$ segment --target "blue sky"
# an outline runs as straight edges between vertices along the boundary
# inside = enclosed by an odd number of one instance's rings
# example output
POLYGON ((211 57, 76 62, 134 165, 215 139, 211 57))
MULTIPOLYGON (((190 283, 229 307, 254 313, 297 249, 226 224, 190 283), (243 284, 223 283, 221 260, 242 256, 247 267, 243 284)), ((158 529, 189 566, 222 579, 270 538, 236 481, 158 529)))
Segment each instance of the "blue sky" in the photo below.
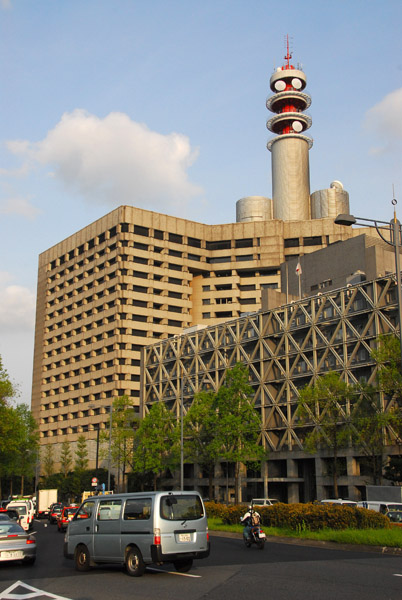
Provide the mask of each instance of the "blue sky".
POLYGON ((283 63, 285 35, 290 35, 294 64, 300 63, 307 76, 314 145, 310 153, 311 191, 327 188, 334 179, 341 180, 349 194, 352 214, 385 220, 392 218, 392 185, 398 200, 397 215, 402 219, 402 37, 400 31, 402 8, 401 0, 297 1, 282 3, 266 0, 164 0, 0 0, 0 330, 0 355, 12 379, 21 387, 21 401, 30 403, 38 254, 123 203, 207 223, 234 222, 236 200, 249 195, 271 196, 271 165, 266 143, 271 136, 264 124, 270 115, 265 107, 271 73, 283 63))

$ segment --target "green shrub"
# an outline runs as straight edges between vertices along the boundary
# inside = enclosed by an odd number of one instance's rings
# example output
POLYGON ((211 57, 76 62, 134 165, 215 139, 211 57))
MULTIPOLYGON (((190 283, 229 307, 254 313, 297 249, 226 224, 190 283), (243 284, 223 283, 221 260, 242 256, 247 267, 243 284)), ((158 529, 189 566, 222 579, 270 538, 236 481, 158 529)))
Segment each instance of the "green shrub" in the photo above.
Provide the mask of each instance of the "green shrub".
MULTIPOLYGON (((390 528, 390 523, 387 517, 375 511, 347 506, 324 504, 289 504, 279 503, 272 506, 257 507, 261 517, 262 525, 299 531, 309 530, 316 531, 323 529, 343 530, 348 529, 367 529, 390 528)), ((247 509, 244 505, 238 505, 228 506, 221 504, 206 503, 207 516, 220 518, 224 524, 238 524, 247 509)))

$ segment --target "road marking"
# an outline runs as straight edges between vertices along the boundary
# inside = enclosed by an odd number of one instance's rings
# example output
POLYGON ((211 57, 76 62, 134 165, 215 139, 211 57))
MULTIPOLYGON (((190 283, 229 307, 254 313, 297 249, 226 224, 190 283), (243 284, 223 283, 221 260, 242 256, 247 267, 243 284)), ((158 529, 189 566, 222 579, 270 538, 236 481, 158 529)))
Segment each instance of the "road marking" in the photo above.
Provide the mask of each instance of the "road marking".
POLYGON ((168 571, 166 570, 149 567, 147 567, 147 570, 164 573, 181 576, 193 578, 200 578, 203 576, 199 575, 195 575, 187 573, 182 573, 175 571, 168 571))
POLYGON ((393 576, 402 577, 402 574, 393 574, 393 576))
POLYGON ((47 592, 31 586, 21 581, 17 581, 8 588, 2 592, 0 592, 0 600, 25 600, 38 598, 43 599, 47 598, 54 600, 72 600, 67 598, 47 592))

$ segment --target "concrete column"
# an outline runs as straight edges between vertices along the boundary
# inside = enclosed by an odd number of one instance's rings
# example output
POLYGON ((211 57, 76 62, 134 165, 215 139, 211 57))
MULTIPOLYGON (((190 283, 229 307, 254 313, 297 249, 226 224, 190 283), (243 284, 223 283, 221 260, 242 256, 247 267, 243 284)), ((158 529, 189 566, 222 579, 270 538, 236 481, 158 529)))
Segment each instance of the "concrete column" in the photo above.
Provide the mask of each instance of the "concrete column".
POLYGON ((325 492, 323 484, 323 462, 321 458, 319 457, 315 457, 315 461, 316 483, 316 487, 317 499, 320 500, 324 498, 325 498, 325 492))
MULTIPOLYGON (((299 483, 288 483, 287 487, 287 491, 288 497, 287 499, 288 503, 299 503, 299 483)), ((296 478, 298 477, 298 462, 293 459, 287 459, 286 464, 287 462, 287 477, 296 478)))
MULTIPOLYGON (((347 456, 346 459, 347 472, 348 480, 352 477, 352 482, 355 477, 360 476, 360 465, 356 458, 352 456, 347 456)), ((360 499, 356 486, 352 484, 348 484, 348 498, 356 501, 360 499)))

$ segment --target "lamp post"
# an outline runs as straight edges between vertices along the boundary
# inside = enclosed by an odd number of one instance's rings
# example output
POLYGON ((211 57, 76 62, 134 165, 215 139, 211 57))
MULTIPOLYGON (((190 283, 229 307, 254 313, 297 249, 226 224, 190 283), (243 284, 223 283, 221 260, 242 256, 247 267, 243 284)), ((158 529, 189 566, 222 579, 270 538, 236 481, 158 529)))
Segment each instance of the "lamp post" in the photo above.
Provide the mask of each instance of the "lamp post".
POLYGON ((183 421, 184 411, 184 389, 183 391, 184 380, 183 373, 180 380, 181 386, 181 391, 180 414, 180 424, 181 429, 180 438, 180 490, 183 491, 184 489, 184 425, 183 421))
POLYGON ((111 404, 109 408, 110 408, 110 412, 109 433, 109 438, 108 459, 108 483, 107 490, 110 491, 111 468, 111 449, 112 429, 112 419, 113 405, 111 404))
POLYGON ((383 241, 394 248, 395 256, 395 264, 397 288, 398 317, 399 321, 399 331, 401 358, 401 372, 402 370, 402 296, 401 283, 400 260, 400 250, 402 243, 401 223, 396 217, 396 212, 395 207, 398 201, 393 198, 392 203, 394 207, 394 216, 389 223, 382 221, 369 219, 358 217, 348 214, 339 214, 334 221, 337 224, 346 226, 359 225, 375 228, 378 234, 383 241), (386 239, 380 230, 388 230, 390 239, 386 239))

